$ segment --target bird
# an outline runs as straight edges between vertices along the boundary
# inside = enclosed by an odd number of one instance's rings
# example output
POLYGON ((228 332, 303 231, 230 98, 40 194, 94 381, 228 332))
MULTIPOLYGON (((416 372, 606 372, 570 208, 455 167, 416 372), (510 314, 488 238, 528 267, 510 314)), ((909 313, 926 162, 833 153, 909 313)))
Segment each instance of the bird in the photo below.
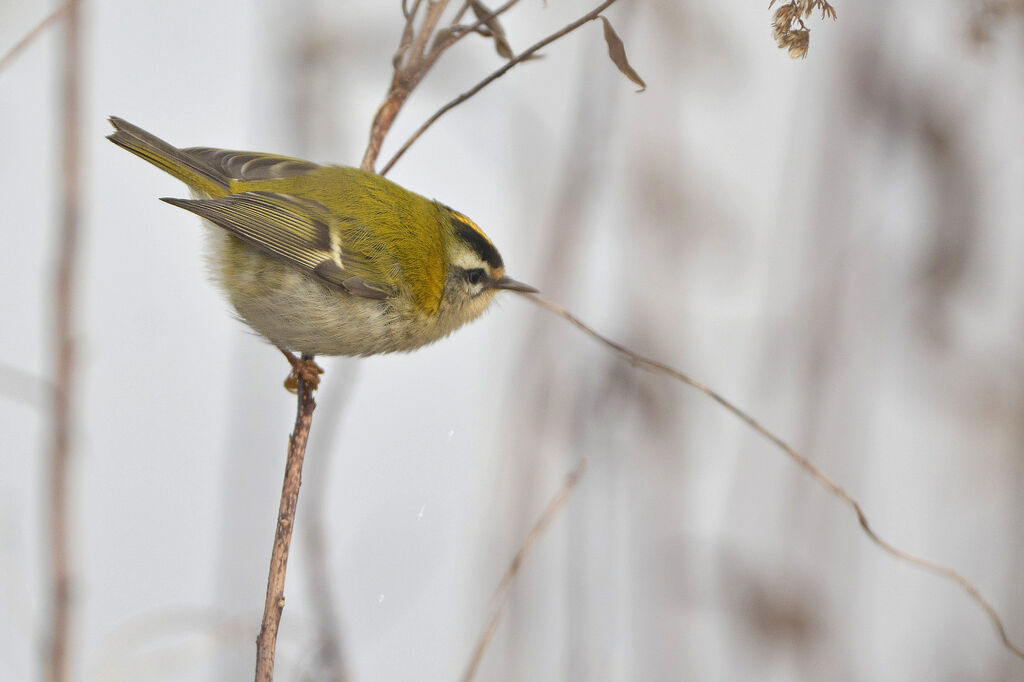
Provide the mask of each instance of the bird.
POLYGON ((178 148, 121 118, 112 115, 110 141, 183 181, 191 191, 191 198, 162 198, 168 203, 200 216, 210 229, 206 255, 215 282, 222 288, 239 318, 285 354, 294 369, 285 385, 294 390, 299 377, 317 387, 321 370, 312 359, 316 355, 362 356, 411 351, 443 338, 482 314, 500 290, 535 293, 538 289, 506 276, 503 258, 488 236, 470 218, 442 203, 425 198, 371 171, 337 165, 324 165, 286 156, 204 147, 178 148))

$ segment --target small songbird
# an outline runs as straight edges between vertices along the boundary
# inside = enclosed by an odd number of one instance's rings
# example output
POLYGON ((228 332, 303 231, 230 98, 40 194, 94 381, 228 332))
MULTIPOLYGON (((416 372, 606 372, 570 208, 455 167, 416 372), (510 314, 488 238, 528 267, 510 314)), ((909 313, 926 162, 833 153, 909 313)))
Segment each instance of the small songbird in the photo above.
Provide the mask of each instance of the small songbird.
MULTIPOLYGON (((274 155, 200 147, 178 149, 121 118, 109 118, 116 130, 108 139, 183 181, 191 190, 194 199, 162 199, 201 216, 211 226, 210 259, 214 276, 242 320, 285 353, 298 372, 302 363, 291 354, 364 356, 395 351, 410 351, 440 339, 482 314, 500 289, 530 292, 537 290, 506 276, 501 256, 488 237, 469 218, 437 201, 429 200, 371 172, 274 155)), ((303 378, 315 380, 315 373, 306 371, 303 378)))

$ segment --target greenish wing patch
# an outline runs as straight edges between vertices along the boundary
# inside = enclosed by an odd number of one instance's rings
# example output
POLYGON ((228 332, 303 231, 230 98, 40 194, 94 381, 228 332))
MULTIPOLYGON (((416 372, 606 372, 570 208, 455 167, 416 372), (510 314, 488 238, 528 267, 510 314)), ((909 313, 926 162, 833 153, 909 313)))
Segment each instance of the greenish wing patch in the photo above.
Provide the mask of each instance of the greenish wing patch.
POLYGON ((318 164, 291 157, 252 152, 237 151, 203 147, 194 147, 181 150, 185 154, 200 161, 205 165, 213 167, 231 179, 247 182, 251 182, 289 178, 303 175, 320 167, 318 164))
POLYGON ((366 259, 346 251, 340 240, 340 230, 332 230, 330 214, 322 204, 290 195, 261 192, 247 192, 214 199, 191 200, 167 198, 162 200, 207 219, 243 240, 295 266, 325 282, 344 289, 355 295, 371 298, 386 298, 394 293, 391 287, 376 283, 379 278, 371 270, 366 259))

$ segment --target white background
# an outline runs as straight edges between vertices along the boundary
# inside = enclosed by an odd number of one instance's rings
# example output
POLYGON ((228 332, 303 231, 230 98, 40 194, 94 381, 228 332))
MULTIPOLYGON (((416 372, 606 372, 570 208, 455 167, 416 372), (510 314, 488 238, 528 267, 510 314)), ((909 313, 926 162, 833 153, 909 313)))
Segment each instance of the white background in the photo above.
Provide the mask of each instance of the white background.
MULTIPOLYGON (((1024 48, 1020 19, 1001 19, 983 46, 967 40, 970 1, 837 2, 838 23, 811 21, 811 55, 796 63, 774 47, 764 4, 621 1, 608 12, 649 89, 639 96, 608 60, 598 23, 583 27, 443 118, 393 170, 392 179, 467 213, 495 239, 513 276, 531 283, 614 337, 686 370, 736 401, 807 454, 860 500, 883 538, 963 571, 995 603, 1016 642, 1024 641, 1024 458, 1024 224, 1024 48)), ((525 563, 480 680, 857 680, 1022 679, 1024 663, 1003 650, 989 622, 959 588, 886 557, 863 537, 852 514, 776 451, 696 392, 638 373, 560 321, 509 295, 481 320, 441 343, 412 354, 357 361, 327 359, 291 557, 277 679, 326 679, 315 655, 325 604, 335 611, 352 680, 453 680, 466 664, 496 582, 535 518, 581 455, 591 465, 569 504, 525 563), (312 586, 310 530, 322 519, 328 592, 312 586)), ((107 2, 85 2, 86 209, 76 305, 79 362, 73 479, 75 594, 73 670, 75 680, 229 680, 250 678, 294 398, 281 388, 287 364, 233 317, 205 274, 199 221, 155 198, 186 195, 178 182, 107 142, 106 115, 119 115, 177 144, 254 149, 358 166, 374 110, 384 95, 401 26, 398 2, 107 2)), ((0 389, 0 680, 37 678, 46 603, 44 466, 49 424, 43 385, 52 368, 50 309, 56 229, 58 29, 52 28, 0 74, 0 389)), ((442 59, 399 117, 382 158, 435 109, 501 63, 490 44, 469 38, 442 59)), ((588 3, 526 0, 504 21, 512 46, 521 49, 591 8, 588 3)), ((39 3, 15 0, 0 7, 0 52, 44 16, 39 3)))

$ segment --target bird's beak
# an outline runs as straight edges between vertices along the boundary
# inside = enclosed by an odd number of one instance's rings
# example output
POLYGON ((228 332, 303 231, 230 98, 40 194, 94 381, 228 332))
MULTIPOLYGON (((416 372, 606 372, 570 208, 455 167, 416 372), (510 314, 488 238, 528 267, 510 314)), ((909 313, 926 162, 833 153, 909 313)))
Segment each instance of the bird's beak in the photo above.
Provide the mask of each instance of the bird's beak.
POLYGON ((539 290, 534 287, 518 281, 506 276, 504 276, 492 283, 491 288, 509 290, 527 293, 539 293, 539 290))

